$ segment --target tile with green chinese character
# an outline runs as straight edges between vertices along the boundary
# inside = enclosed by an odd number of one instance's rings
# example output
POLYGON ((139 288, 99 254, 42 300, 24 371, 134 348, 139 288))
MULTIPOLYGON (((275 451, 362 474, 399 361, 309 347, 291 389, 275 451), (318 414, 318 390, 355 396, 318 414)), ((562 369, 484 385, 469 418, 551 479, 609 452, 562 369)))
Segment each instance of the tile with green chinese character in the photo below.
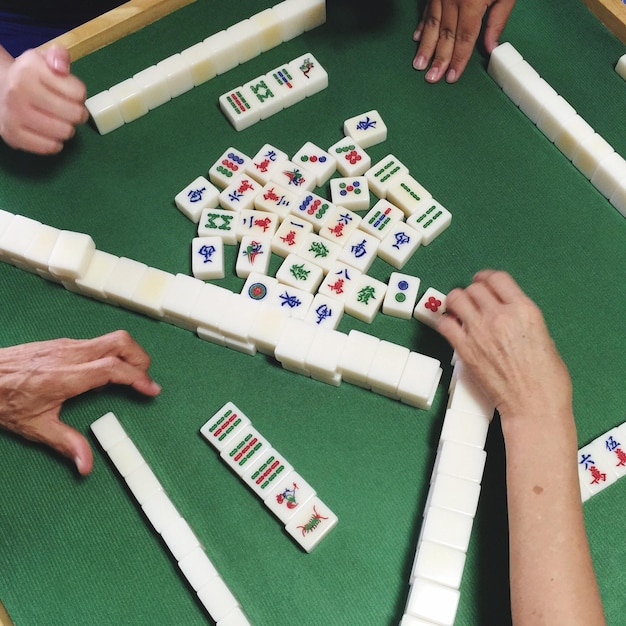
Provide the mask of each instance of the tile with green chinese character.
POLYGON ((298 252, 298 256, 319 266, 326 273, 330 267, 338 258, 343 248, 339 244, 328 240, 315 233, 310 233, 304 237, 303 242, 298 252))
POLYGON ((289 286, 297 288, 308 293, 313 294, 317 289, 323 277, 323 271, 321 267, 306 259, 298 255, 290 254, 285 259, 279 268, 275 275, 279 282, 289 286))
POLYGON ((381 308, 387 288, 386 284, 373 278, 367 274, 363 274, 358 280, 355 288, 345 302, 345 312, 367 323, 371 323, 381 308))

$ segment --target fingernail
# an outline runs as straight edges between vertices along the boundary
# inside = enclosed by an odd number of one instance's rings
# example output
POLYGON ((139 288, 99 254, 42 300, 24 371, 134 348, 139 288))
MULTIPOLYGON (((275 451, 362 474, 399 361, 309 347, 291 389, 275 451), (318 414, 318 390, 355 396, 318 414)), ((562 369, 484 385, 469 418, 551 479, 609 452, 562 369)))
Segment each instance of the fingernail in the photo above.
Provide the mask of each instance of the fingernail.
POLYGON ((427 64, 427 60, 426 59, 423 55, 420 55, 415 59, 414 64, 414 68, 417 70, 424 70, 427 64))
POLYGON ((161 385, 159 384, 155 381, 151 381, 151 385, 152 391, 156 394, 160 393, 162 389, 161 385))
POLYGON ((446 81, 449 83, 453 83, 456 79, 456 72, 454 69, 450 69, 452 70, 449 70, 446 76, 446 81))
POLYGON ((430 82, 434 82, 438 80, 439 74, 439 69, 435 67, 431 67, 431 69, 426 73, 425 78, 426 80, 430 82))

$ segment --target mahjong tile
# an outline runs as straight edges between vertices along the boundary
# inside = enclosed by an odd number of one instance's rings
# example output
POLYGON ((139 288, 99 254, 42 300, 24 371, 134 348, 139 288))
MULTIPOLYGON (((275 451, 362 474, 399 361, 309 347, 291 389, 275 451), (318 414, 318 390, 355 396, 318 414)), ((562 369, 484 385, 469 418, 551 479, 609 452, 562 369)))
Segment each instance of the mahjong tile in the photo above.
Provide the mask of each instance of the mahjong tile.
POLYGON ((404 222, 401 221, 394 224, 388 231, 384 239, 382 240, 378 249, 378 256, 385 261, 397 269, 402 269, 413 255, 421 243, 421 234, 416 231, 404 222))
POLYGON ((316 495, 315 489, 298 473, 293 469, 289 474, 287 474, 272 487, 272 491, 268 493, 264 501, 265 506, 282 522, 285 524, 299 511, 306 502, 316 495))
POLYGON ((404 165, 393 155, 389 154, 383 159, 372 166, 365 174, 368 180, 370 188, 374 194, 381 198, 385 198, 390 187, 396 184, 400 178, 409 173, 409 169, 404 165))
POLYGON ((250 161, 250 157, 233 147, 229 147, 216 161, 209 169, 209 179, 215 185, 223 189, 227 187, 234 179, 245 172, 250 161))
POLYGON ((417 304, 413 313, 414 318, 428 325, 435 329, 439 319, 446 310, 446 295, 431 287, 429 287, 417 304))
POLYGON ((284 108, 287 108, 306 98, 307 94, 307 85, 305 77, 300 74, 294 73, 287 63, 272 70, 266 74, 266 81, 271 88, 283 99, 284 108))
POLYGON ((336 243, 342 246, 347 242, 350 236, 359 226, 362 220, 361 216, 341 206, 335 206, 328 214, 319 232, 320 236, 336 243))
POLYGON ((305 260, 309 261, 322 268, 325 274, 331 266, 338 258, 343 248, 339 244, 328 240, 315 233, 310 233, 304 237, 298 252, 298 256, 305 260))
POLYGON ((223 449, 228 440, 239 430, 250 423, 250 419, 232 402, 228 402, 212 415, 200 429, 201 435, 219 451, 223 449))
POLYGON ((370 147, 386 140, 387 136, 387 128, 380 114, 375 110, 370 111, 348 119, 344 122, 343 129, 345 135, 350 137, 364 148, 370 147))
POLYGON ((306 552, 311 552, 318 544, 338 522, 337 516, 316 496, 306 503, 298 514, 291 518, 285 527, 286 531, 299 543, 306 552))
POLYGON ((237 257, 235 269, 237 276, 241 278, 247 278, 252 271, 262 274, 267 274, 271 257, 271 238, 267 236, 245 235, 241 240, 237 257))
POLYGON ((432 242, 434 238, 438 236, 450 225, 452 217, 449 211, 435 200, 431 198, 419 209, 406 220, 407 224, 422 234, 422 244, 427 245, 432 242))
POLYGON ((307 192, 300 197, 300 201, 296 206, 292 208, 292 214, 298 216, 312 224, 316 231, 320 230, 328 216, 335 207, 332 203, 312 192, 307 192))
POLYGON ((270 180, 289 190, 308 191, 312 190, 316 185, 316 175, 300 164, 289 161, 285 161, 280 163, 280 167, 274 168, 271 175, 270 180))
POLYGON ((246 165, 246 173, 254 178, 258 182, 263 185, 269 182, 272 168, 276 167, 281 161, 287 161, 288 157, 287 153, 268 143, 264 145, 250 161, 246 165))
POLYGON ((406 319, 411 319, 416 302, 420 284, 420 279, 414 276, 397 272, 392 272, 388 281, 388 286, 382 306, 382 312, 385 314, 406 319))
POLYGON ((292 158, 292 161, 305 167, 316 177, 316 186, 320 187, 324 185, 336 170, 336 159, 327 152, 323 150, 311 142, 306 142, 296 153, 292 158))
POLYGON ((175 203, 178 209, 191 220, 196 223, 199 222, 201 214, 204 209, 217 207, 219 200, 219 190, 204 177, 198 177, 184 189, 175 196, 175 203))
POLYGON ((307 53, 289 62, 289 69, 293 75, 304 78, 306 86, 306 95, 308 97, 324 89, 328 86, 328 75, 325 69, 321 66, 316 58, 311 53, 307 53))
POLYGON ((378 238, 364 232, 359 228, 352 233, 339 256, 339 260, 348 264, 363 273, 367 272, 376 258, 380 242, 378 238))
POLYGON ((251 126, 260 121, 261 117, 261 105, 251 100, 249 91, 244 91, 240 86, 226 92, 219 97, 218 102, 221 110, 234 128, 238 131, 243 130, 251 126))
POLYGON ((306 259, 298 255, 290 254, 285 259, 276 273, 276 278, 283 284, 300 289, 311 294, 315 292, 323 278, 323 271, 321 267, 306 259))
POLYGON ((276 287, 272 292, 268 301, 269 306, 288 312, 290 317, 298 319, 303 319, 306 315, 314 298, 314 295, 301 289, 280 283, 276 287))
POLYGON ((224 278, 225 274, 224 265, 223 240, 219 237, 214 236, 212 237, 197 237, 192 240, 191 250, 192 274, 199 279, 204 280, 224 278))
POLYGON ((371 159, 367 152, 350 137, 344 137, 329 148, 328 151, 337 161, 337 169, 343 177, 349 177, 362 176, 371 166, 371 159))
POLYGON ((411 215, 421 208, 432 196, 418 181, 409 174, 406 174, 400 178, 388 189, 386 198, 397 206, 402 209, 406 217, 411 215))
POLYGON ((376 237, 382 241, 395 223, 403 221, 404 215, 403 211, 386 200, 381 199, 372 207, 364 217, 359 227, 363 231, 376 237))
POLYGON ((311 223, 294 216, 288 216, 282 222, 272 240, 272 252, 284 257, 291 253, 297 254, 300 247, 306 235, 313 231, 313 226, 311 223))
POLYGON ((364 273, 358 280, 355 288, 348 297, 345 302, 345 312, 368 323, 372 322, 382 305, 387 286, 386 284, 371 277, 364 273))
POLYGON ((199 237, 219 236, 226 245, 235 245, 237 242, 237 234, 238 214, 232 211, 223 209, 216 208, 214 209, 206 209, 202 211, 198 224, 198 228, 197 233, 199 237))
POLYGON ((277 183, 269 182, 263 188, 256 196, 254 202, 255 208, 260 211, 267 211, 275 214, 283 220, 297 206, 300 201, 300 193, 295 191, 290 191, 278 185, 277 183))
POLYGON ((279 92, 275 92, 271 83, 268 83, 265 76, 260 76, 242 85, 241 89, 248 102, 255 103, 259 108, 260 119, 263 120, 277 113, 283 109, 284 103, 279 92))
POLYGON ((255 303, 262 304, 266 303, 274 289, 278 287, 278 279, 256 272, 250 272, 239 294, 255 303))
POLYGON ((261 191, 262 187, 251 177, 245 174, 236 178, 220 193, 219 200, 219 204, 225 209, 236 211, 240 211, 244 209, 253 209, 256 195, 261 191))
POLYGON ((329 269, 318 290, 319 293, 345 302, 355 288, 363 273, 340 261, 336 261, 329 269))
POLYGON ((251 488, 260 498, 265 499, 279 481, 293 470, 293 466, 288 462, 284 458, 277 450, 271 448, 267 450, 252 463, 242 478, 243 482, 251 488))
POLYGON ((272 237, 276 232, 279 222, 279 216, 274 213, 256 210, 243 209, 238 215, 237 236, 239 240, 244 236, 272 237))
POLYGON ((344 313, 344 305, 340 300, 323 294, 318 292, 315 296, 307 314, 304 320, 319 327, 331 329, 335 330, 338 326, 344 313))
POLYGON ((333 203, 354 211, 369 209, 370 203, 368 180, 365 176, 356 177, 334 178, 330 180, 330 187, 331 199, 333 203))

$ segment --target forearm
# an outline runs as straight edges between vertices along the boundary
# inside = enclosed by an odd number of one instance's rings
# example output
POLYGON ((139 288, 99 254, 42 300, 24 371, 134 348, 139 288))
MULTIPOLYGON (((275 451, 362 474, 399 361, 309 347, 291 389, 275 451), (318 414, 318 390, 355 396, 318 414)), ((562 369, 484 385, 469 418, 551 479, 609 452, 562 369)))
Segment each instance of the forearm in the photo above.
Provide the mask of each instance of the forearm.
POLYGON ((577 444, 574 419, 569 411, 555 416, 543 416, 540 424, 528 416, 503 424, 505 435, 507 462, 507 482, 510 546, 510 577, 513 621, 516 626, 566 624, 570 626, 600 626, 605 624, 603 611, 587 540, 580 496, 576 462, 577 444))

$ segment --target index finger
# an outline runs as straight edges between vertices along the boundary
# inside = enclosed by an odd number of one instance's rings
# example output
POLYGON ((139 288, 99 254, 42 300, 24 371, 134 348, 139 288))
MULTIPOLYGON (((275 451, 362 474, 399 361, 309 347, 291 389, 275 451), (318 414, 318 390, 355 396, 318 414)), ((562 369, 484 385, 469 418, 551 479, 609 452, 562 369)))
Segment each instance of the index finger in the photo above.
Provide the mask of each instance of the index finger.
POLYGON ((526 298, 525 294, 511 275, 506 272, 498 270, 486 269, 478 272, 474 277, 474 282, 484 282, 499 300, 505 304, 509 304, 522 298, 526 298))
POLYGON ((446 75, 446 82, 451 83, 456 82, 464 71, 470 58, 481 28, 482 20, 485 14, 486 6, 481 10, 473 4, 469 7, 467 3, 462 3, 460 7, 458 18, 456 35, 451 60, 446 75))
POLYGON ((127 331, 123 330, 118 330, 89 340, 89 347, 91 351, 91 356, 94 360, 108 356, 114 356, 124 361, 133 366, 146 371, 150 364, 150 358, 146 351, 135 341, 127 331))

